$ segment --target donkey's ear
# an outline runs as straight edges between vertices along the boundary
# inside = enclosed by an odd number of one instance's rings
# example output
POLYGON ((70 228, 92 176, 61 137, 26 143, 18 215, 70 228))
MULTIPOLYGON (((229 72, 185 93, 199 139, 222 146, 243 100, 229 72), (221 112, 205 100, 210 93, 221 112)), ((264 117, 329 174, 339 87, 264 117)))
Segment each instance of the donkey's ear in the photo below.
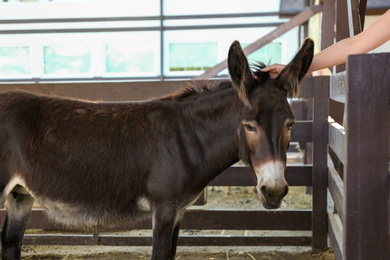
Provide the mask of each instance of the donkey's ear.
POLYGON ((291 62, 285 67, 277 78, 280 82, 283 87, 291 97, 296 97, 299 92, 299 84, 300 82, 307 72, 311 64, 313 58, 314 46, 314 42, 309 38, 307 38, 299 51, 295 56, 291 62))
POLYGON ((240 45, 239 41, 234 41, 231 46, 228 55, 228 68, 231 79, 233 83, 233 86, 237 89, 239 97, 246 107, 251 108, 251 106, 248 98, 248 94, 251 90, 253 81, 253 76, 250 69, 248 62, 240 45))

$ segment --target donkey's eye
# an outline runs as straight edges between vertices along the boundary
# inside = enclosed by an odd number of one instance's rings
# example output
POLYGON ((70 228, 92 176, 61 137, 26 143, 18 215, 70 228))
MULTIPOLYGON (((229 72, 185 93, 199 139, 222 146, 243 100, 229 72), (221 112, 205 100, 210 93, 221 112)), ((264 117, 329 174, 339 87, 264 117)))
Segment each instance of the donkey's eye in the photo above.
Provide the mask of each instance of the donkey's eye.
POLYGON ((255 129, 252 125, 248 124, 244 124, 244 126, 246 129, 246 130, 251 132, 255 131, 255 129))
POLYGON ((292 130, 291 129, 294 123, 293 122, 289 122, 289 124, 288 122, 286 126, 288 130, 292 130))

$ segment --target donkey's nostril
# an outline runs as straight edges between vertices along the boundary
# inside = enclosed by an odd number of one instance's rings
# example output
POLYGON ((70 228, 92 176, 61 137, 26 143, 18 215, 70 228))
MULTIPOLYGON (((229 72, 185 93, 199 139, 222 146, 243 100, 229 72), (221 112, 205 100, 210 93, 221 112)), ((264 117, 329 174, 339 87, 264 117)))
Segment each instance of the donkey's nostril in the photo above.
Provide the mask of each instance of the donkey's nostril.
POLYGON ((262 185, 260 189, 262 194, 266 197, 268 197, 268 193, 267 189, 265 185, 263 185, 263 187, 262 185))
POLYGON ((284 195, 283 193, 283 197, 287 195, 289 190, 288 184, 287 186, 286 184, 284 195))

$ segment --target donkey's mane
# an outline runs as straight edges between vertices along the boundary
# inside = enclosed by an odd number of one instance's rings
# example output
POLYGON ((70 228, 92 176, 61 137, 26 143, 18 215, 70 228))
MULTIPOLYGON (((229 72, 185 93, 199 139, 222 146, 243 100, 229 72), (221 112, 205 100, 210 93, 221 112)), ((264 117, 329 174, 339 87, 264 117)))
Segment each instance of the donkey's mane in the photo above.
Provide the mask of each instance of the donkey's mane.
POLYGON ((268 72, 263 72, 260 70, 266 67, 266 65, 262 62, 256 62, 251 66, 253 71, 253 74, 256 80, 259 81, 264 82, 269 79, 270 79, 269 74, 268 72))
POLYGON ((161 97, 160 100, 164 100, 181 101, 188 98, 207 92, 211 93, 216 91, 225 89, 232 88, 232 86, 231 82, 227 80, 222 80, 224 81, 210 82, 205 81, 199 82, 194 82, 196 81, 188 82, 187 85, 179 89, 171 94, 161 97))
MULTIPOLYGON (((198 82, 194 81, 190 82, 185 86, 172 93, 162 97, 159 99, 162 100, 181 101, 194 96, 207 92, 213 92, 225 89, 231 88, 233 87, 231 81, 227 80, 219 81, 210 83, 206 81, 198 82)), ((264 63, 260 62, 255 63, 257 64, 252 65, 252 69, 254 78, 258 81, 264 82, 270 78, 268 72, 262 72, 261 69, 266 67, 264 63)))

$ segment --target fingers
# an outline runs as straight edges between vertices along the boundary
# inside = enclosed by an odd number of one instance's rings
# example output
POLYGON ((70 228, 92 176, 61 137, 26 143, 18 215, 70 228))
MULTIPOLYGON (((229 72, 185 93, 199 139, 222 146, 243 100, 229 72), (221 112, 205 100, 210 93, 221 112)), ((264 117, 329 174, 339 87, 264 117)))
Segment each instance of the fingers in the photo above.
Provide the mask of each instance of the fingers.
POLYGON ((268 72, 270 77, 270 78, 274 79, 278 77, 282 70, 284 69, 285 65, 281 64, 275 64, 268 66, 260 70, 263 72, 268 72))
POLYGON ((264 68, 260 69, 260 71, 264 72, 268 72, 274 69, 273 66, 273 65, 269 66, 268 66, 264 68))

